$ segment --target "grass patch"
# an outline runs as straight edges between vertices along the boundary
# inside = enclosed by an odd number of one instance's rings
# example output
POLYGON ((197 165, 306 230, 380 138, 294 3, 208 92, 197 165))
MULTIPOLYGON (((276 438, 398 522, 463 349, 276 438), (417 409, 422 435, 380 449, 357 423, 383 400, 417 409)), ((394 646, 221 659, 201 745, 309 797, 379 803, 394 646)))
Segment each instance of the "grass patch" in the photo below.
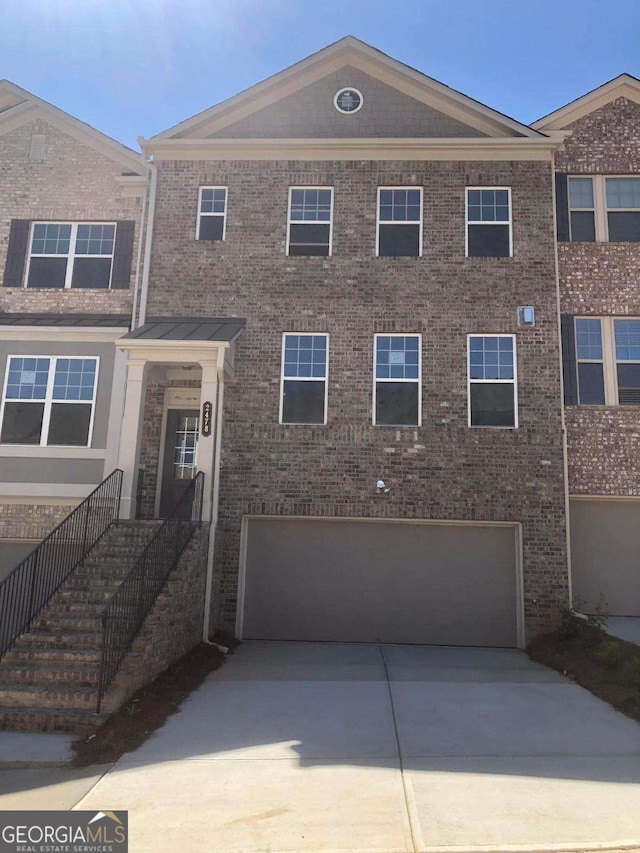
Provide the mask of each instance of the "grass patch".
POLYGON ((602 628, 580 619, 567 612, 559 629, 533 639, 526 651, 533 660, 560 672, 608 703, 627 716, 640 722, 640 647, 632 643, 610 636, 602 628))
MULTIPOLYGON (((151 682, 138 691, 93 734, 75 741, 71 746, 75 754, 72 766, 81 767, 102 763, 113 763, 126 753, 135 750, 163 725, 167 718, 178 711, 183 700, 202 683, 208 674, 223 665, 225 656, 213 646, 199 644, 151 682)), ((226 637, 216 637, 216 642, 233 649, 238 642, 226 637)))

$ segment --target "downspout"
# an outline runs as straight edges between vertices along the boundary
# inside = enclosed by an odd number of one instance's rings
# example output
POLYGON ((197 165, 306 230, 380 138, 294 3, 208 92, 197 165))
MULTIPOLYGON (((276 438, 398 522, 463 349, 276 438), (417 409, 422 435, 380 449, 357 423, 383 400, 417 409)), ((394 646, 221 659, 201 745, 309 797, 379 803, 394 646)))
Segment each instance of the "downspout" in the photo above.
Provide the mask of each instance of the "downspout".
POLYGON ((215 539, 217 527, 220 483, 221 448, 224 394, 224 365, 226 348, 218 348, 218 375, 216 409, 216 425, 214 461, 212 483, 212 509, 209 536, 205 596, 202 637, 204 643, 210 645, 217 645, 209 640, 209 631, 212 601, 212 586, 214 566, 215 539))
MULTIPOLYGON (((138 302, 142 255, 144 236, 146 233, 146 219, 147 201, 149 193, 148 180, 143 197, 140 226, 139 242, 136 263, 136 269, 132 309, 131 330, 136 329, 136 317, 138 302)), ((145 166, 149 167, 150 163, 145 163, 145 166)), ((147 179, 150 176, 148 172, 147 179)))
POLYGON ((138 326, 145 324, 150 274, 150 267, 155 211, 157 187, 157 167, 150 161, 148 165, 151 171, 151 182, 150 186, 148 210, 145 245, 144 250, 144 261, 140 296, 139 319, 138 326))

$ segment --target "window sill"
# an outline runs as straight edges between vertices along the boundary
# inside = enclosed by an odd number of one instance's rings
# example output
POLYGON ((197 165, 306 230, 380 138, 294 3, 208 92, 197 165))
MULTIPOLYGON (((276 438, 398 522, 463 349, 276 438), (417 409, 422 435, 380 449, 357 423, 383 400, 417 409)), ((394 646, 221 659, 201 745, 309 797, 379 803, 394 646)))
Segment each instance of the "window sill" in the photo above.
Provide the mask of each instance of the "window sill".
POLYGON ((106 449, 89 448, 85 446, 61 446, 49 445, 45 446, 21 444, 0 444, 0 458, 57 458, 80 459, 104 459, 106 455, 106 449))

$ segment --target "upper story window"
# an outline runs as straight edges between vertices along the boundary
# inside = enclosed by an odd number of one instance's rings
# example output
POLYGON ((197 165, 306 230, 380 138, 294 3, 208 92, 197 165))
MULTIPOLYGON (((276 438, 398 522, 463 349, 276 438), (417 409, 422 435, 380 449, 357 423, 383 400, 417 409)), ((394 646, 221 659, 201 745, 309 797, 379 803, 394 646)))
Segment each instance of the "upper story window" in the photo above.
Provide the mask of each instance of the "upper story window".
POLYGON ((510 188, 492 187, 468 187, 466 191, 466 257, 511 257, 513 253, 512 245, 511 192, 510 188))
POLYGON ((623 177, 595 175, 568 177, 569 223, 569 235, 572 242, 640 242, 640 177, 623 177))
POLYGON ((200 187, 199 194, 197 229, 197 240, 218 241, 225 239, 226 227, 227 187, 200 187))
POLYGON ((494 427, 513 428, 518 426, 515 346, 515 335, 469 335, 468 340, 468 415, 470 427, 494 427))
POLYGON ((283 338, 280 407, 280 424, 326 424, 327 406, 328 350, 328 335, 324 333, 284 333, 283 338))
POLYGON ((420 334, 404 335, 393 335, 376 335, 374 351, 374 394, 373 425, 410 426, 421 426, 421 383, 420 334))
POLYGON ((380 257, 419 257, 422 253, 422 188, 408 187, 378 187, 376 255, 380 257))
POLYGON ((99 359, 95 358, 77 358, 54 356, 9 356, 3 394, 0 441, 4 443, 36 445, 77 446, 90 446, 93 423, 99 359))
POLYGON ((111 283, 116 227, 115 223, 68 223, 36 222, 32 225, 27 277, 27 286, 37 288, 85 288, 108 289, 111 283))
POLYGON ((640 318, 595 318, 575 317, 575 339, 578 385, 578 402, 582 405, 627 405, 640 406, 640 318))
POLYGON ((325 187, 290 187, 289 195, 286 254, 290 256, 331 256, 332 229, 333 189, 325 187))

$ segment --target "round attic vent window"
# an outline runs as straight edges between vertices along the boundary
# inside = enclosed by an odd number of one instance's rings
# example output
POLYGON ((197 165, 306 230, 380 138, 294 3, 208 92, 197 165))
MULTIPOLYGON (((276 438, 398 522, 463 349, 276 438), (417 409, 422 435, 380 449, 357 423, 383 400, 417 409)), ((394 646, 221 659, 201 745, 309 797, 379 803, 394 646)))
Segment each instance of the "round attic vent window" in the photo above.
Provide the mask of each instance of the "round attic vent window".
POLYGON ((363 106, 363 95, 356 89, 350 87, 339 90, 334 97, 334 105, 339 112, 346 114, 352 114, 358 111, 363 106))

